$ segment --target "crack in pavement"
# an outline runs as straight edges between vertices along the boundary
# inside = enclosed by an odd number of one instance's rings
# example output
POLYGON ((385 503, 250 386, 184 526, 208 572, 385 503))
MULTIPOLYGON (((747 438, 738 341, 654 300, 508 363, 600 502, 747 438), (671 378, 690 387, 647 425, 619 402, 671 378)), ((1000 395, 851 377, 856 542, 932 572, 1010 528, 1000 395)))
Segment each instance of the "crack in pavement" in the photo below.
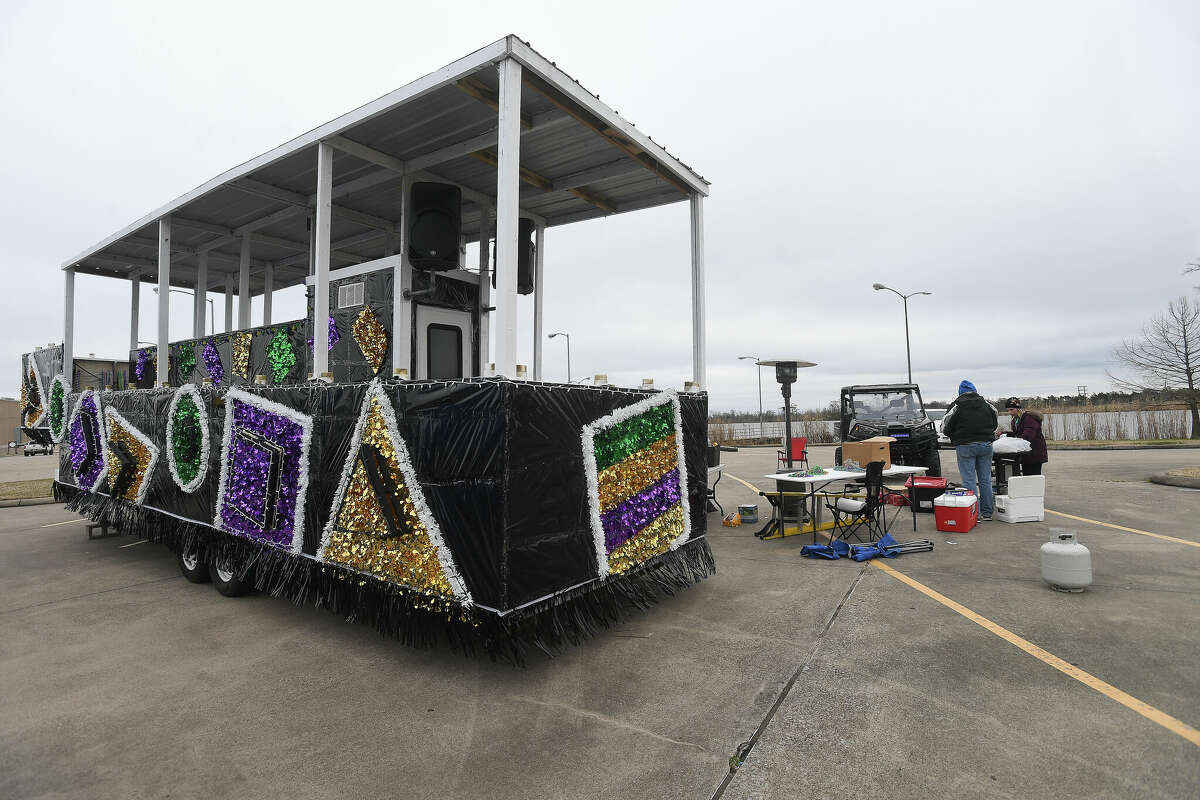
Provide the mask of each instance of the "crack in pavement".
POLYGON ((0 610, 1 615, 64 602, 85 598, 136 587, 159 583, 167 581, 181 579, 183 575, 173 575, 162 578, 143 581, 99 591, 49 600, 20 607, 0 610))
POLYGON ((605 715, 596 712, 583 709, 564 703, 546 701, 522 695, 514 695, 513 699, 543 707, 568 711, 577 715, 598 721, 614 727, 639 733, 667 743, 695 748, 706 753, 712 752, 698 743, 677 740, 605 715))

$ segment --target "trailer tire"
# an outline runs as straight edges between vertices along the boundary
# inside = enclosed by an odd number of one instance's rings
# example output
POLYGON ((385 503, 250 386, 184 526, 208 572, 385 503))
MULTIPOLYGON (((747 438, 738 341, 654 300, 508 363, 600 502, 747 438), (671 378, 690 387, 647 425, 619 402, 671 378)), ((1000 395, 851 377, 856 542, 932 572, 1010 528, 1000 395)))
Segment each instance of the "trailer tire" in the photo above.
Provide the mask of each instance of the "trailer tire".
POLYGON ((200 557, 195 547, 179 551, 178 558, 179 568, 184 577, 191 583, 206 583, 210 581, 210 573, 208 563, 200 557))
POLYGON ((932 477, 942 477, 940 451, 935 441, 930 447, 925 463, 928 468, 926 475, 932 477))
POLYGON ((217 560, 209 561, 208 568, 211 581, 219 593, 227 597, 238 597, 248 594, 253 588, 252 584, 247 577, 238 577, 236 567, 226 561, 219 564, 217 560))

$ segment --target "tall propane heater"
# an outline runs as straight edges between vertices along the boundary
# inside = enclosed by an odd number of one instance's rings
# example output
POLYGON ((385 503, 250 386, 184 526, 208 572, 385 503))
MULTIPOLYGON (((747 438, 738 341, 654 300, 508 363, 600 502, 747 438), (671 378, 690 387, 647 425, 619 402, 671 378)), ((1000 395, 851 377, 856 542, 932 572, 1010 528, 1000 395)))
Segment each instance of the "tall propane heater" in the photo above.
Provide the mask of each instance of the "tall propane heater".
POLYGON ((787 466, 789 470, 793 467, 791 446, 792 434, 792 425, 790 409, 791 391, 792 384, 795 382, 798 368, 815 367, 816 363, 795 359, 772 359, 756 362, 761 366, 775 366, 776 379, 781 387, 781 391, 784 401, 785 423, 785 437, 784 448, 787 466))

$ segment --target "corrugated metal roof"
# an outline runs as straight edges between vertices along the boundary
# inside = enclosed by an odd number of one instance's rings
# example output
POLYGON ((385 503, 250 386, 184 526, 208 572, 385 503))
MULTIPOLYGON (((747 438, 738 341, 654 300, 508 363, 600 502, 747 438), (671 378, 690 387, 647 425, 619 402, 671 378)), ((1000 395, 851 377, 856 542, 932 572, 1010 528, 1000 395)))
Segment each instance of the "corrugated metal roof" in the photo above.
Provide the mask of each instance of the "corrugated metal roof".
POLYGON ((412 83, 344 115, 203 184, 64 263, 64 269, 123 278, 157 273, 157 219, 172 215, 172 283, 193 287, 199 253, 209 253, 208 288, 220 290, 227 276, 238 271, 242 235, 251 234, 253 294, 262 290, 261 267, 273 264, 275 289, 303 282, 308 271, 310 219, 315 201, 317 146, 320 141, 334 142, 334 212, 332 220, 332 268, 384 257, 398 224, 403 166, 423 179, 446 180, 464 187, 464 232, 469 242, 479 238, 480 201, 495 197, 497 63, 511 56, 523 66, 520 206, 522 211, 552 226, 680 201, 693 192, 707 194, 708 183, 518 38, 508 36, 412 83))

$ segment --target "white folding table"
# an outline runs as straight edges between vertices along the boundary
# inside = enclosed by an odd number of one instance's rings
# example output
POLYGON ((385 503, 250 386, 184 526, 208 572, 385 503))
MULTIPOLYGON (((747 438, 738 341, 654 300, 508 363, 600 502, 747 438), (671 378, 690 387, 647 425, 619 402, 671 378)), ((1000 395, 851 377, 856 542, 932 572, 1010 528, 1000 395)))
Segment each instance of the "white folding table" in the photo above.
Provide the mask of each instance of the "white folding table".
MULTIPOLYGON (((806 475, 802 473, 774 473, 762 477, 782 483, 794 483, 808 494, 806 500, 811 506, 811 515, 814 539, 819 522, 819 511, 816 500, 816 494, 830 485, 865 479, 865 472, 847 471, 835 468, 825 468, 823 474, 813 475, 806 475)), ((772 505, 772 517, 762 529, 754 534, 760 538, 768 538, 777 528, 783 536, 782 503, 772 505)), ((921 475, 927 471, 928 467, 920 466, 894 465, 882 472, 884 478, 921 475)), ((912 510, 914 532, 916 527, 915 492, 910 488, 908 494, 909 505, 912 510)))

